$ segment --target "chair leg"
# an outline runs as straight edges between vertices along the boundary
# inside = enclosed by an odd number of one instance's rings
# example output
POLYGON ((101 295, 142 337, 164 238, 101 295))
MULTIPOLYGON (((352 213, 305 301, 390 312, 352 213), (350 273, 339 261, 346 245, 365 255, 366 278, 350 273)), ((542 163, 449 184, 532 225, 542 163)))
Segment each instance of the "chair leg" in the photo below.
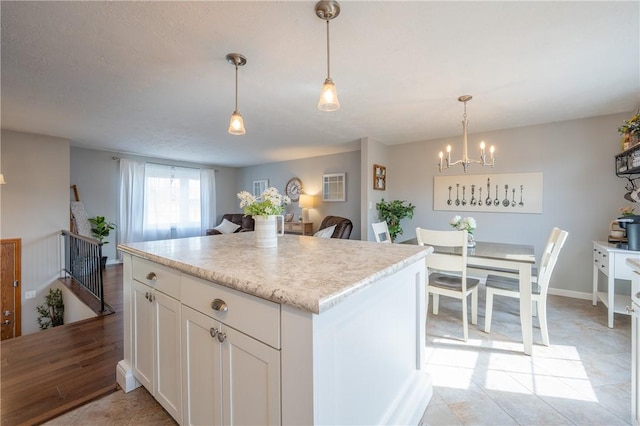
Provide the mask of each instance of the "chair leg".
POLYGON ((538 318, 540 325, 543 343, 546 347, 550 345, 549 338, 547 321, 546 308, 546 300, 539 300, 536 304, 540 306, 538 306, 538 318))
POLYGON ((467 342, 468 340, 468 324, 467 303, 467 295, 463 295, 462 302, 462 315, 463 329, 464 341, 467 342))
POLYGON ((472 292, 472 307, 471 305, 472 311, 472 321, 471 321, 473 325, 477 325, 478 313, 478 290, 476 286, 472 292))
POLYGON ((439 295, 434 293, 433 296, 433 313, 434 315, 438 315, 439 307, 439 295))
POLYGON ((491 323, 492 318, 493 300, 493 293, 488 287, 486 293, 485 316, 485 326, 484 330, 486 333, 490 333, 491 323))

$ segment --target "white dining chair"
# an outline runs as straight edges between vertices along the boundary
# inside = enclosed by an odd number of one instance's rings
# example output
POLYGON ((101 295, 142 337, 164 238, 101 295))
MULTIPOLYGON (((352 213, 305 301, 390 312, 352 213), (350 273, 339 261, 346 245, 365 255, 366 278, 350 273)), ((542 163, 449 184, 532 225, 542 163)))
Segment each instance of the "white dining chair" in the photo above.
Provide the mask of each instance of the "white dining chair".
MULTIPOLYGON (((551 274, 557 262, 559 253, 567 238, 568 232, 555 227, 552 231, 545 247, 545 250, 541 257, 540 263, 537 269, 537 277, 532 276, 531 289, 532 287, 532 300, 536 308, 541 330, 543 344, 549 347, 549 339, 546 308, 546 301, 551 274)), ((485 332, 490 333, 493 307, 493 299, 494 295, 503 296, 520 299, 519 280, 515 278, 498 275, 488 274, 486 281, 485 332)))
POLYGON ((468 341, 468 325, 467 302, 468 296, 471 295, 471 324, 477 324, 478 299, 478 286, 479 280, 467 277, 467 231, 440 231, 416 228, 417 243, 422 246, 427 245, 445 247, 459 250, 460 254, 431 253, 425 259, 427 269, 426 296, 426 305, 428 311, 429 299, 429 294, 433 294, 433 314, 437 316, 439 308, 439 299, 440 295, 462 300, 462 316, 464 340, 468 341))
POLYGON ((377 243, 390 243, 392 242, 386 221, 376 223, 372 223, 373 232, 377 243))

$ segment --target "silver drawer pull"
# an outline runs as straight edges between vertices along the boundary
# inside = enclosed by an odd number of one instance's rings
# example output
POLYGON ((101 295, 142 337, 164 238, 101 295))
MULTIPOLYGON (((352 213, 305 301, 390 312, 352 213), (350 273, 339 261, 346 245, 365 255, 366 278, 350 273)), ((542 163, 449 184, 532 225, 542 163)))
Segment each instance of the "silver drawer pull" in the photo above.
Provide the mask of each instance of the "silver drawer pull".
POLYGON ((218 329, 214 328, 210 328, 210 334, 212 338, 215 338, 216 337, 218 333, 218 329))
POLYGON ((151 272, 147 274, 146 279, 149 280, 153 280, 153 281, 157 280, 157 275, 153 272, 151 272))
POLYGON ((626 308, 626 313, 629 314, 633 313, 634 311, 634 309, 629 307, 629 306, 624 307, 626 308))
POLYGON ((221 312, 227 312, 228 308, 227 304, 222 300, 220 299, 215 299, 211 304, 211 308, 214 310, 221 312))
POLYGON ((221 332, 219 332, 217 336, 218 339, 221 344, 226 338, 226 334, 221 332))

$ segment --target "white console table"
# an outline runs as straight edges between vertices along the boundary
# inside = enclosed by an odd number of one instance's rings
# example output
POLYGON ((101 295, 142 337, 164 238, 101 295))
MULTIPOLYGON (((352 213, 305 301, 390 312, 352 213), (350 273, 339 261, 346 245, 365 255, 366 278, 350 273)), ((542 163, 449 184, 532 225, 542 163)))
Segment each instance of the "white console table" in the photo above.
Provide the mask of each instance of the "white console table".
POLYGON ((633 273, 631 268, 626 262, 626 258, 631 258, 640 259, 640 251, 632 251, 615 247, 616 244, 600 241, 593 241, 593 305, 596 306, 599 299, 608 308, 608 319, 607 323, 609 328, 613 328, 614 320, 614 313, 629 315, 626 308, 631 304, 631 294, 615 294, 615 279, 633 280, 633 273), (607 282, 606 291, 598 291, 599 275, 599 271, 603 273, 607 278, 607 282))

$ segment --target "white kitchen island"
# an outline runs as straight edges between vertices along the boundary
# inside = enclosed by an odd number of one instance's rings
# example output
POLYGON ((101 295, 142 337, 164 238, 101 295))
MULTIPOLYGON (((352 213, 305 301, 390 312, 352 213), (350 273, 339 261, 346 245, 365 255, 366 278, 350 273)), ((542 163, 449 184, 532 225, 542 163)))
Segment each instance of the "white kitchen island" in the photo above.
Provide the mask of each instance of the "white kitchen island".
POLYGON ((125 393, 143 384, 180 424, 417 424, 432 395, 431 379, 424 369, 425 325, 425 247, 287 235, 280 237, 278 248, 260 249, 253 247, 253 232, 118 245, 124 256, 124 358, 117 366, 117 380, 125 393))

